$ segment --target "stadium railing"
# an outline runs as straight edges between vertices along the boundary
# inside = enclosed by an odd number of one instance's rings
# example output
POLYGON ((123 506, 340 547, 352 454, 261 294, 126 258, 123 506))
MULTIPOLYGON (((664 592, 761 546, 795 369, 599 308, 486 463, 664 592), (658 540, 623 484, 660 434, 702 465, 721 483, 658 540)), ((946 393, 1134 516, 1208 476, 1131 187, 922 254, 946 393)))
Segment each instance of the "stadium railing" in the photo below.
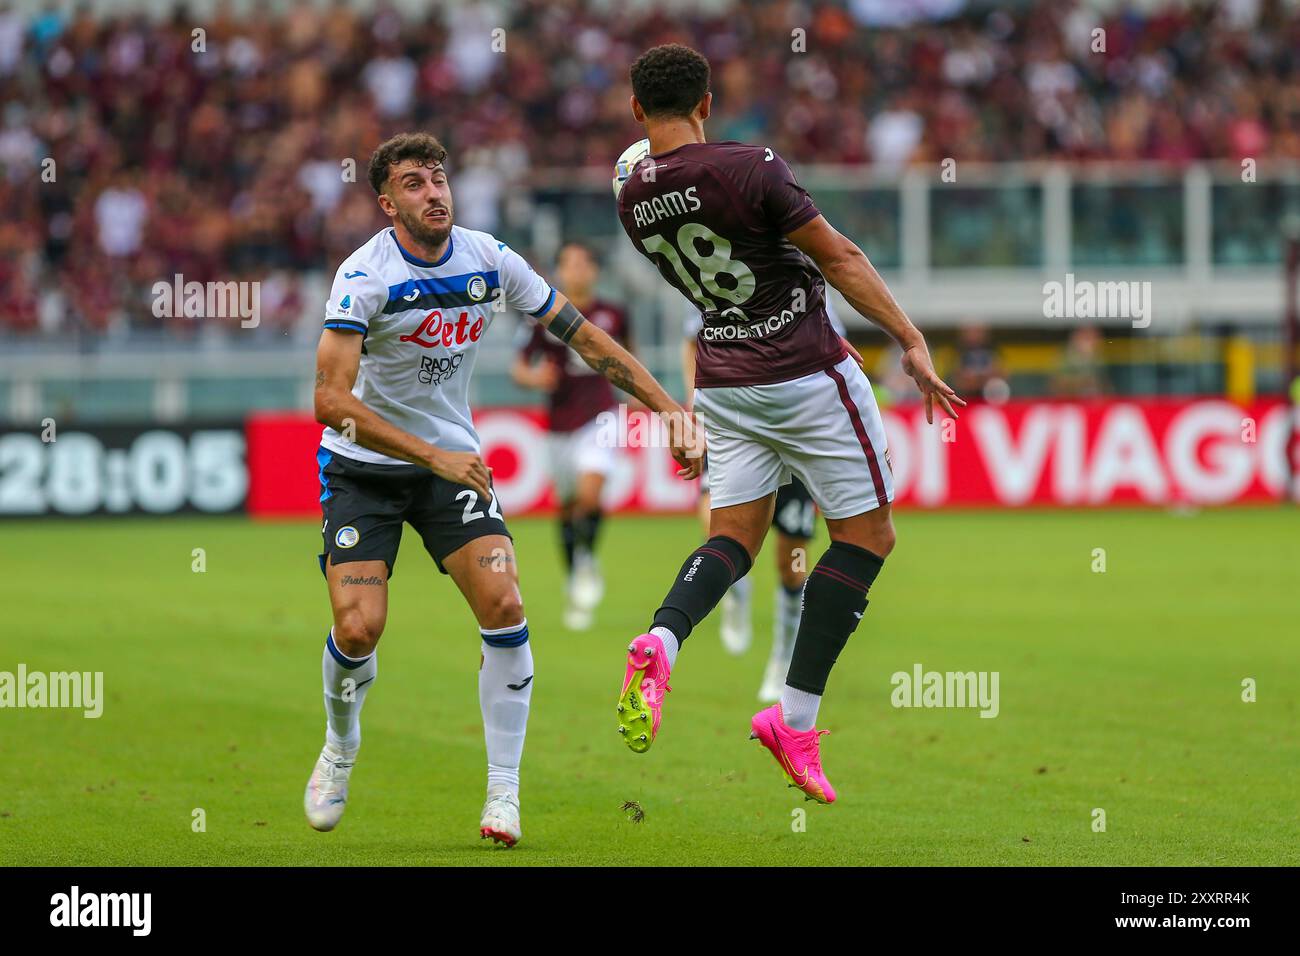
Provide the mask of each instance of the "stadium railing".
MULTIPOLYGON (((1270 390, 1281 373, 1280 319, 1284 308, 1282 269, 1284 225, 1300 218, 1300 165, 1243 163, 1237 164, 940 164, 891 172, 806 166, 799 175, 830 220, 864 247, 911 315, 943 345, 945 332, 970 322, 992 326, 1004 340, 1032 331, 1023 349, 1012 348, 1014 388, 1033 395, 1052 371, 1052 351, 1071 328, 1091 320, 1116 338, 1103 358, 1116 366, 1115 388, 1137 394, 1219 391, 1231 380, 1270 390), (1046 283, 1064 283, 1069 275, 1081 282, 1149 282, 1150 324, 1143 326, 1131 316, 1082 317, 1052 314, 1046 307, 1046 283)), ((74 342, 0 333, 0 421, 28 425, 53 412, 85 421, 170 421, 232 415, 255 409, 309 408, 312 353, 332 264, 322 263, 322 271, 304 277, 304 313, 290 336, 268 336, 235 328, 194 342, 130 333, 123 337, 80 335, 74 342)), ((523 181, 502 182, 493 221, 464 224, 493 231, 522 251, 545 272, 565 239, 586 239, 607 256, 601 294, 629 306, 640 356, 670 386, 680 391, 679 350, 686 305, 630 246, 617 223, 607 172, 591 169, 536 171, 523 181)), ((504 328, 486 340, 476 373, 475 400, 486 405, 531 403, 508 379, 513 337, 504 328)), ((863 319, 842 308, 851 332, 869 351, 884 343, 863 319)))

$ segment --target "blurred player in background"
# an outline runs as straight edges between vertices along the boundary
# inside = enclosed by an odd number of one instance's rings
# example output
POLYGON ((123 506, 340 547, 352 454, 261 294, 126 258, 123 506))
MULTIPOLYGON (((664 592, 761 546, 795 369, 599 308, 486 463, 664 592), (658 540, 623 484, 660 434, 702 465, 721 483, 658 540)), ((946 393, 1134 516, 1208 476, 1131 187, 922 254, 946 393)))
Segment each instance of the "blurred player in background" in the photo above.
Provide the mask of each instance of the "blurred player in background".
MULTIPOLYGON (((616 398, 609 381, 586 365, 577 352, 530 322, 519 328, 520 349, 510 375, 519 386, 546 392, 548 401, 548 450, 556 497, 560 505, 560 532, 568 580, 565 626, 578 631, 591 627, 593 613, 603 594, 603 581, 594 551, 602 516, 602 491, 616 460, 613 445, 603 439, 597 416, 616 406, 616 398)), ((559 289, 589 321, 631 352, 627 316, 617 305, 594 298, 600 265, 592 248, 577 242, 568 242, 560 249, 555 270, 559 289)))
POLYGON ((958 336, 956 365, 951 372, 954 388, 964 395, 977 397, 990 401, 1005 401, 1009 395, 1005 369, 989 328, 986 324, 976 321, 968 321, 962 325, 958 336))
MULTIPOLYGON (((501 304, 526 312, 616 385, 642 399, 653 410, 684 417, 684 411, 639 363, 532 269, 522 257, 489 234, 456 226, 443 146, 428 133, 405 133, 383 142, 370 159, 369 180, 390 223, 345 259, 336 273, 317 353, 315 415, 324 428, 317 458, 323 515, 321 569, 326 576, 333 620, 321 659, 327 727, 325 743, 304 791, 304 810, 312 828, 332 830, 342 817, 361 740, 360 713, 377 674, 376 647, 387 621, 388 591, 405 522, 414 527, 439 570, 453 579, 477 621, 480 640, 479 693, 487 756, 487 797, 480 820, 480 835, 511 846, 520 839, 519 773, 533 686, 533 663, 511 538, 492 488, 468 402, 469 384, 481 342, 501 304)), ((698 475, 698 458, 688 462, 686 434, 669 435, 684 476, 698 475)))
POLYGON ((868 593, 896 539, 890 512, 894 489, 884 428, 868 378, 825 314, 825 285, 833 285, 857 311, 887 331, 903 348, 903 366, 924 394, 928 421, 936 403, 950 415, 962 399, 936 375, 924 337, 902 311, 862 251, 828 223, 782 159, 769 146, 706 142, 703 124, 710 115, 709 64, 697 51, 671 43, 648 50, 631 66, 632 113, 646 129, 650 151, 624 183, 617 198, 618 216, 633 245, 656 266, 665 280, 701 309, 704 324, 698 336, 694 410, 707 434, 711 493, 710 539, 687 557, 647 631, 631 641, 618 707, 619 730, 634 753, 648 751, 659 728, 669 676, 683 642, 734 583, 748 572, 772 521, 777 490, 796 473, 824 514, 832 543, 809 574, 794 652, 780 700, 751 718, 751 734, 769 750, 791 783, 822 804, 835 801, 835 792, 822 768, 816 720, 829 673, 867 608, 868 593))
MULTIPOLYGON (((802 610, 802 594, 807 575, 807 554, 815 529, 816 506, 805 485, 796 476, 777 490, 772 525, 777 532, 774 554, 778 577, 773 618, 773 642, 758 695, 759 701, 770 704, 779 700, 791 659, 802 610)), ((748 575, 733 583, 721 601, 720 637, 725 648, 734 655, 742 655, 752 643, 752 581, 748 575)), ((690 309, 684 324, 683 361, 683 381, 687 383, 688 409, 693 405, 689 399, 695 377, 697 338, 704 324, 698 310, 690 309)), ((699 501, 699 516, 707 538, 710 508, 706 459, 699 501)), ((845 337, 845 328, 826 297, 827 316, 838 336, 845 337)))

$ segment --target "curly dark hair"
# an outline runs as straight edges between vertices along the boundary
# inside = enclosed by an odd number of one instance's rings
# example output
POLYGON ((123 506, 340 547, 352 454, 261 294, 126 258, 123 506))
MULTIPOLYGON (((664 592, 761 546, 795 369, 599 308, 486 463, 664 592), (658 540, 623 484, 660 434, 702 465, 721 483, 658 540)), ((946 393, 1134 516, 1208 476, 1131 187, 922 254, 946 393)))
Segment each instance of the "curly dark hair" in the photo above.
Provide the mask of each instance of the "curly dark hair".
POLYGON ((380 145, 371 156, 368 167, 368 179, 377 194, 382 194, 391 172, 391 166, 406 160, 415 160, 430 168, 446 161, 447 151, 437 138, 430 134, 421 132, 409 132, 395 135, 380 145))
POLYGON ((680 44, 667 44, 654 47, 641 55, 632 65, 630 75, 634 95, 647 115, 651 117, 668 117, 689 116, 708 91, 710 76, 710 68, 707 59, 697 51, 680 44))

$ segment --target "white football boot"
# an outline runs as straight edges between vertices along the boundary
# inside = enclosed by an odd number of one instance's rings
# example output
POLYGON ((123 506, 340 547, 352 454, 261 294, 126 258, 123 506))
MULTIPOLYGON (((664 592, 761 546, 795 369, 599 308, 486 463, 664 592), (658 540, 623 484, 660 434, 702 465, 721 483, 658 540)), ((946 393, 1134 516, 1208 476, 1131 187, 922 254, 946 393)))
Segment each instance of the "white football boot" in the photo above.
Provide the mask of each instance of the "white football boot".
POLYGON ((572 631, 584 631, 591 628, 593 621, 593 613, 589 610, 569 603, 564 612, 563 619, 565 628, 572 631))
POLYGON ((304 796, 304 809, 308 822, 314 829, 324 832, 332 830, 340 820, 346 805, 349 778, 356 759, 356 753, 341 753, 327 743, 324 747, 309 779, 304 796))
POLYGON ((502 787, 494 787, 489 789, 480 822, 480 836, 484 839, 491 837, 495 841, 509 847, 513 847, 521 837, 520 810, 517 796, 502 787))

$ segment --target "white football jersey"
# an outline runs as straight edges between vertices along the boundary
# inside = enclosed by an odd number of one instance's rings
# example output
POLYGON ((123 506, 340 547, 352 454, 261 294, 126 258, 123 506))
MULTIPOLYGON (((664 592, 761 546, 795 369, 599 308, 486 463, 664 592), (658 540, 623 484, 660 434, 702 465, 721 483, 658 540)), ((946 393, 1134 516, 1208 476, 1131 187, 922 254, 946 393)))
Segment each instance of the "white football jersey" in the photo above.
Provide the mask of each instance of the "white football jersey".
MULTIPOLYGON (((353 395, 388 422, 444 450, 479 452, 480 446, 468 403, 468 389, 480 343, 495 315, 508 306, 538 318, 552 307, 556 291, 515 252, 489 234, 453 226, 446 253, 436 262, 420 259, 400 246, 393 228, 385 228, 349 256, 338 269, 327 305, 324 327, 363 334, 363 352, 353 395)), ((345 440, 335 429, 324 428, 322 446, 345 457, 372 463, 400 464, 404 462, 345 440)))

